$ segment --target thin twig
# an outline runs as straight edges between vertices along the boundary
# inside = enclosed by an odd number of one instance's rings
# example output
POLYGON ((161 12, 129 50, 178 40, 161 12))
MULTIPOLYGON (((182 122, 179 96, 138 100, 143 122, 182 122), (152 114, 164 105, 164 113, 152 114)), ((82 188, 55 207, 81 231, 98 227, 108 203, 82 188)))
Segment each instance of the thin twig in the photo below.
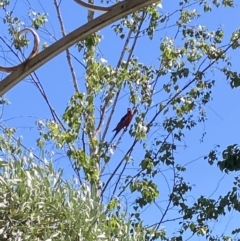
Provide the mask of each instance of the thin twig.
MULTIPOLYGON (((69 67, 70 67, 70 73, 71 71, 74 87, 76 92, 79 92, 79 89, 76 76, 71 59, 70 54, 70 52, 68 48, 66 50, 66 55, 69 67)), ((67 36, 66 35, 63 22, 60 10, 60 7, 58 3, 57 4, 57 0, 54 0, 54 4, 57 12, 58 19, 59 21, 62 34, 63 37, 67 36)))
POLYGON ((133 149, 137 142, 137 141, 136 137, 132 145, 121 160, 118 165, 113 172, 107 181, 103 188, 101 192, 101 196, 103 196, 103 194, 105 191, 110 182, 115 175, 118 170, 127 156, 127 155, 131 153, 133 149))
MULTIPOLYGON (((64 129, 64 127, 56 113, 52 107, 48 99, 43 87, 38 78, 35 72, 34 73, 30 75, 33 82, 36 86, 40 92, 47 104, 49 108, 51 113, 54 120, 59 122, 62 126, 64 129), (37 80, 37 81, 33 78, 35 77, 37 80)), ((0 37, 2 40, 14 55, 20 60, 19 56, 17 54, 11 46, 7 44, 5 40, 1 37, 0 37)))

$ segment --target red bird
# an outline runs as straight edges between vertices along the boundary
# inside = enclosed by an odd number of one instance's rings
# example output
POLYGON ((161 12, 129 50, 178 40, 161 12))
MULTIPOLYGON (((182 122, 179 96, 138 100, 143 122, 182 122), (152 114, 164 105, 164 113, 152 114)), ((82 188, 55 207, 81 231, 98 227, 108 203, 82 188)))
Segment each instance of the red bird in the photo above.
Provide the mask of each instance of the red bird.
POLYGON ((122 117, 120 121, 117 125, 116 127, 113 131, 113 132, 116 131, 115 134, 112 139, 113 140, 120 131, 120 130, 124 128, 124 127, 127 128, 130 123, 132 119, 133 115, 131 108, 128 108, 127 110, 127 114, 122 117))

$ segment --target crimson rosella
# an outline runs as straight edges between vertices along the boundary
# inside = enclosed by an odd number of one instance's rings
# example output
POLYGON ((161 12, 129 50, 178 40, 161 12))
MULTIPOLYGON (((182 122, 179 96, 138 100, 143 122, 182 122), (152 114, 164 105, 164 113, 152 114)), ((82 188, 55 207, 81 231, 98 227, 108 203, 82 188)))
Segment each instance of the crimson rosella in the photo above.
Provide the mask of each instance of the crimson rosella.
POLYGON ((131 108, 128 108, 127 110, 127 114, 122 117, 120 121, 117 125, 115 129, 112 131, 116 131, 115 134, 112 139, 113 140, 120 131, 120 130, 124 128, 124 127, 127 128, 130 123, 132 119, 133 115, 131 108))

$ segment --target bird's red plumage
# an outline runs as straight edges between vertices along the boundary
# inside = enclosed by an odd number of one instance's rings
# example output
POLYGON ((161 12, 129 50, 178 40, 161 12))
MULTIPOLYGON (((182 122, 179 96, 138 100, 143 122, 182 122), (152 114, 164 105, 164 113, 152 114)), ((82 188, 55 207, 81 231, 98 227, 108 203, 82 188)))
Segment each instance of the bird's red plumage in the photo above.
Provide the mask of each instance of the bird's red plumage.
POLYGON ((132 111, 129 107, 127 113, 127 114, 122 117, 120 121, 117 125, 115 129, 112 131, 116 131, 115 135, 122 129, 125 127, 127 127, 130 123, 132 119, 133 115, 132 111))

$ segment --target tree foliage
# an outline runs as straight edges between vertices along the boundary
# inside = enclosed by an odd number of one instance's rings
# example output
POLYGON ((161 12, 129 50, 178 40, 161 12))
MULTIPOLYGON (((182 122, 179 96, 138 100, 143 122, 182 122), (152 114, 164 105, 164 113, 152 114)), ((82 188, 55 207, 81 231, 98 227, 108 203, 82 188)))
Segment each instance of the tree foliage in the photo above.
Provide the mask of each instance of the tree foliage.
MULTIPOLYGON (((116 48, 117 64, 104 59, 101 52, 102 42, 108 38, 108 34, 103 35, 101 31, 93 34, 77 44, 73 49, 66 51, 67 62, 74 87, 74 91, 63 113, 57 113, 51 103, 36 73, 29 77, 45 101, 50 112, 49 118, 38 117, 36 124, 38 131, 36 139, 36 154, 25 147, 14 128, 1 125, 2 135, 0 140, 1 160, 0 191, 1 189, 0 220, 1 240, 16 240, 20 237, 24 240, 184 240, 198 236, 211 241, 239 239, 240 227, 238 223, 228 232, 213 229, 212 222, 217 225, 218 221, 233 211, 239 219, 240 205, 239 195, 240 181, 238 172, 240 168, 240 155, 239 144, 230 143, 220 155, 219 147, 209 147, 209 152, 199 159, 211 169, 226 172, 234 178, 230 186, 218 196, 197 192, 193 182, 189 181, 189 164, 180 159, 176 153, 182 152, 187 134, 200 125, 207 125, 207 106, 212 100, 219 78, 224 78, 232 89, 240 87, 240 75, 233 65, 233 59, 240 46, 240 28, 234 29, 230 34, 223 26, 213 27, 209 24, 204 24, 204 18, 210 18, 221 11, 235 8, 237 3, 232 0, 215 1, 201 0, 183 0, 170 5, 170 14, 162 2, 130 15, 109 27, 109 38, 113 37, 122 49, 119 53, 116 48), (130 105, 134 111, 134 117, 128 130, 123 130, 112 143, 110 129, 130 105), (158 59, 151 65, 147 64, 148 49, 153 48, 158 59), (136 50, 142 38, 147 46, 144 53, 136 50), (73 60, 81 66, 81 71, 74 71, 73 60), (84 74, 84 81, 78 81, 77 74, 84 74), (73 176, 74 183, 68 177, 70 172, 73 176), (150 209, 147 217, 143 211, 150 209), (139 61, 138 54, 143 56, 139 61), (166 180, 164 184, 158 180, 166 180)), ((22 14, 10 10, 13 3, 8 1, 0 1, 0 9, 4 27, 8 32, 11 45, 1 37, 5 49, 9 50, 19 60, 23 49, 30 44, 26 36, 20 40, 16 41, 19 31, 24 26, 22 14)), ((41 14, 39 4, 28 3, 27 24, 44 33, 45 38, 51 34, 48 21, 52 21, 45 9, 41 14)), ((61 4, 54 0, 55 8, 63 37, 65 33, 61 11, 61 4)), ((42 43, 42 48, 46 48, 51 42, 42 43)), ((7 55, 6 62, 12 61, 7 55)), ((202 142, 206 133, 202 132, 202 142)), ((6 104, 4 98, 1 104, 6 104)))

